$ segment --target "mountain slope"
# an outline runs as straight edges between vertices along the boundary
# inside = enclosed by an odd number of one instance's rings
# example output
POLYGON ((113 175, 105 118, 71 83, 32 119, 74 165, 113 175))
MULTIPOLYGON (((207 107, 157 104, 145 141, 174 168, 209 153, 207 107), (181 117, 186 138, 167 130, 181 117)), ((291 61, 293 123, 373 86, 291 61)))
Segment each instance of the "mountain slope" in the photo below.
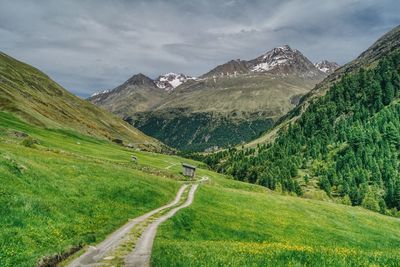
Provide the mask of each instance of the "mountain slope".
POLYGON ((192 80, 196 78, 189 76, 188 76, 184 74, 168 73, 167 74, 161 75, 155 80, 155 83, 158 87, 167 91, 171 91, 173 90, 180 85, 188 81, 188 80, 192 80))
POLYGON ((123 118, 134 113, 151 110, 161 103, 175 88, 187 81, 195 79, 195 78, 182 74, 169 73, 159 76, 155 81, 140 73, 135 75, 119 86, 111 90, 107 90, 93 94, 88 100, 89 101, 109 111, 114 113, 123 118))
POLYGON ((147 136, 115 116, 75 96, 50 79, 47 75, 28 65, 18 61, 3 53, 0 53, 0 109, 14 113, 31 123, 44 127, 53 128, 70 128, 82 133, 110 139, 120 139, 139 147, 151 149, 161 149, 161 143, 147 136))
POLYGON ((315 97, 323 95, 329 88, 331 84, 338 80, 342 77, 347 74, 356 72, 361 68, 367 69, 376 66, 379 60, 397 50, 400 46, 400 26, 398 26, 393 29, 384 35, 380 38, 365 51, 362 53, 354 60, 337 69, 333 74, 328 76, 324 81, 320 83, 311 91, 304 97, 302 101, 302 105, 305 105, 315 97))
POLYGON ((270 188, 309 195, 317 187, 325 191, 328 197, 339 198, 344 202, 363 206, 375 211, 394 214, 400 209, 400 182, 399 178, 400 134, 400 42, 391 42, 393 36, 400 36, 400 28, 398 27, 382 38, 356 60, 339 69, 311 92, 312 98, 305 98, 299 107, 288 115, 288 119, 278 126, 274 142, 242 151, 230 150, 211 156, 207 161, 216 168, 233 175, 238 179, 261 184, 270 188), (325 88, 324 95, 318 96, 312 93, 320 92, 321 88, 325 88), (378 56, 372 56, 376 51, 380 51, 378 56), (343 74, 343 69, 347 69, 347 74, 343 74))
POLYGON ((320 70, 317 69, 312 62, 307 59, 301 52, 296 49, 292 49, 287 45, 283 45, 285 46, 275 48, 261 56, 255 59, 250 61, 251 66, 251 71, 256 72, 267 72, 281 75, 294 74, 305 77, 312 77, 321 76, 320 70))
POLYGON ((296 74, 301 77, 317 77, 322 75, 321 71, 297 49, 292 49, 288 44, 283 46, 274 48, 273 49, 254 59, 247 61, 238 59, 236 60, 232 60, 215 68, 201 77, 203 78, 221 76, 226 76, 242 74, 267 73, 281 75, 279 76, 296 74))
POLYGON ((362 68, 368 69, 376 66, 381 58, 397 50, 400 46, 400 26, 397 26, 380 38, 365 51, 359 55, 356 59, 338 68, 324 80, 316 85, 312 90, 301 98, 298 106, 281 118, 275 128, 268 133, 252 141, 245 145, 247 147, 254 147, 257 145, 272 141, 275 138, 279 128, 284 127, 289 123, 298 119, 300 116, 314 100, 314 98, 318 98, 322 96, 330 89, 331 85, 338 81, 347 74, 355 73, 362 68))
POLYGON ((322 80, 327 75, 320 71, 305 57, 298 50, 292 49, 287 45, 270 51, 251 61, 235 60, 231 61, 217 67, 195 80, 189 80, 176 88, 157 105, 147 111, 133 113, 125 119, 139 129, 171 146, 184 150, 194 150, 198 151, 238 144, 253 139, 271 127, 273 123, 297 104, 300 97, 313 88, 315 84, 322 80))
POLYGON ((89 98, 88 100, 93 103, 104 108, 109 111, 118 115, 122 118, 136 112, 146 111, 158 105, 168 94, 168 92, 159 88, 153 80, 142 74, 136 74, 119 86, 112 90, 96 94, 89 98))

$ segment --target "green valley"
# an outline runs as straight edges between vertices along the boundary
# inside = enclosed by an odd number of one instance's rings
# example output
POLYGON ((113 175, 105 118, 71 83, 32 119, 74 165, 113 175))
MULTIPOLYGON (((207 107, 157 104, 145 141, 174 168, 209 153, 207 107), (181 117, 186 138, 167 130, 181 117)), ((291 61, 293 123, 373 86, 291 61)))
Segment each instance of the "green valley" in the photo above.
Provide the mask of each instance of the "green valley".
POLYGON ((400 22, 400 7, 395 0, 379 1, 238 1, 234 0, 170 1, 37 1, 0 1, 0 40, 0 90, 0 267, 287 267, 400 267, 400 26, 389 29, 400 22), (253 60, 231 59, 238 55, 253 60), (289 46, 288 41, 309 55, 289 46))
POLYGON ((156 240, 153 258, 154 266, 205 266, 226 265, 235 266, 269 264, 286 265, 290 263, 299 264, 334 263, 338 266, 347 266, 349 262, 355 265, 367 262, 394 267, 400 257, 394 251, 400 242, 400 227, 395 219, 365 210, 331 203, 282 195, 271 191, 264 187, 236 181, 208 170, 200 163, 173 156, 131 150, 108 142, 69 131, 44 129, 24 123, 8 113, 1 113, 0 128, 0 170, 3 184, 1 191, 2 221, 0 255, 0 265, 5 266, 33 266, 41 257, 69 251, 73 247, 98 243, 108 234, 131 218, 139 215, 170 201, 184 178, 180 175, 182 160, 199 166, 197 177, 208 176, 210 181, 201 186, 192 206, 180 212, 170 221, 163 225, 156 240), (33 145, 26 145, 25 139, 20 137, 22 132, 27 133, 35 141, 33 145), (138 163, 131 162, 132 153, 138 158, 138 163))

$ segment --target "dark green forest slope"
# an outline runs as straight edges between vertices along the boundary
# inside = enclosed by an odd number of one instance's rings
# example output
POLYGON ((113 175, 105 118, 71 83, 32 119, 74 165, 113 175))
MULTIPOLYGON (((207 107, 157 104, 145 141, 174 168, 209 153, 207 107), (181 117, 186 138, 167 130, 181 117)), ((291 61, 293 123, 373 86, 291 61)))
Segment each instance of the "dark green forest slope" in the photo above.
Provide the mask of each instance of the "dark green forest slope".
POLYGON ((134 120, 130 116, 125 120, 135 127, 172 147, 188 151, 201 151, 216 148, 222 146, 236 145, 244 141, 249 141, 253 138, 257 137, 263 132, 269 129, 273 126, 274 122, 273 118, 269 118, 264 114, 260 115, 260 112, 256 113, 248 114, 246 119, 236 117, 234 112, 230 115, 222 115, 217 113, 207 112, 191 112, 186 109, 177 109, 148 112, 136 113, 134 120))
POLYGON ((306 110, 298 120, 281 129, 274 143, 243 150, 232 149, 208 156, 205 161, 219 171, 233 175, 236 179, 264 185, 269 188, 302 194, 300 183, 308 183, 313 179, 318 181, 318 185, 330 196, 342 198, 344 202, 349 202, 353 205, 361 205, 372 210, 384 212, 400 210, 400 174, 399 170, 400 142, 400 74, 400 52, 394 52, 381 59, 377 65, 367 70, 361 69, 355 73, 347 74, 330 88, 324 96, 312 100, 306 110))

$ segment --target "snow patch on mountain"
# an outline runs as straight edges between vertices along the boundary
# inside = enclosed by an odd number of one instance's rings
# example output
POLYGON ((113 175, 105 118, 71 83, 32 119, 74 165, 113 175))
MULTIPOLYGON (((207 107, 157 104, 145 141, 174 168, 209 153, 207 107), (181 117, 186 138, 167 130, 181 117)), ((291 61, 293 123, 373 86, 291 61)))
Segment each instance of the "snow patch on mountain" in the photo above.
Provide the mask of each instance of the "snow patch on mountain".
POLYGON ((183 83, 189 80, 193 80, 197 78, 193 77, 180 73, 181 74, 171 73, 173 72, 162 75, 161 75, 154 81, 158 88, 170 91, 177 87, 183 83))
POLYGON ((335 62, 331 62, 326 60, 322 60, 314 64, 316 68, 317 68, 321 71, 327 74, 329 74, 333 73, 336 69, 340 67, 340 65, 335 62))
POLYGON ((280 66, 288 64, 295 59, 296 54, 299 53, 296 49, 292 50, 288 45, 283 45, 285 46, 278 47, 271 50, 267 52, 256 60, 258 61, 256 65, 252 67, 251 71, 256 72, 262 72, 269 71, 277 67, 278 66, 280 66))
POLYGON ((104 90, 102 91, 93 93, 91 96, 92 97, 94 97, 100 95, 105 94, 110 92, 110 90, 104 90))

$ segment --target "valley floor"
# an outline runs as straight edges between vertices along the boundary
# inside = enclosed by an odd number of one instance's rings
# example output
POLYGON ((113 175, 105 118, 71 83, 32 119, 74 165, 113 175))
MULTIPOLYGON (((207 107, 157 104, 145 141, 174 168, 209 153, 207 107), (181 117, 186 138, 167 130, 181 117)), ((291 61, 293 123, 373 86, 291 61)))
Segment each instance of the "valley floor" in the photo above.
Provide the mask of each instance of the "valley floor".
MULTIPOLYGON (((209 170, 200 163, 174 156, 135 151, 100 140, 64 130, 43 129, 26 124, 9 114, 0 112, 0 226, 0 266, 33 266, 44 257, 56 254, 64 255, 72 248, 82 246, 95 246, 105 240, 106 236, 127 223, 130 218, 138 217, 171 201, 182 184, 184 179, 180 173, 182 161, 198 166, 197 177, 207 176, 211 179, 198 189, 192 205, 177 212, 172 218, 161 224, 156 237, 151 258, 152 266, 354 266, 397 266, 400 261, 400 224, 398 220, 359 208, 325 202, 282 195, 259 186, 235 181, 209 170), (21 133, 26 133, 34 140, 33 144, 21 133), (137 164, 131 161, 132 154, 138 158, 137 164)), ((144 228, 133 230, 135 241, 148 224, 144 224, 144 228)), ((133 251, 136 241, 126 246, 129 252, 133 251)))

